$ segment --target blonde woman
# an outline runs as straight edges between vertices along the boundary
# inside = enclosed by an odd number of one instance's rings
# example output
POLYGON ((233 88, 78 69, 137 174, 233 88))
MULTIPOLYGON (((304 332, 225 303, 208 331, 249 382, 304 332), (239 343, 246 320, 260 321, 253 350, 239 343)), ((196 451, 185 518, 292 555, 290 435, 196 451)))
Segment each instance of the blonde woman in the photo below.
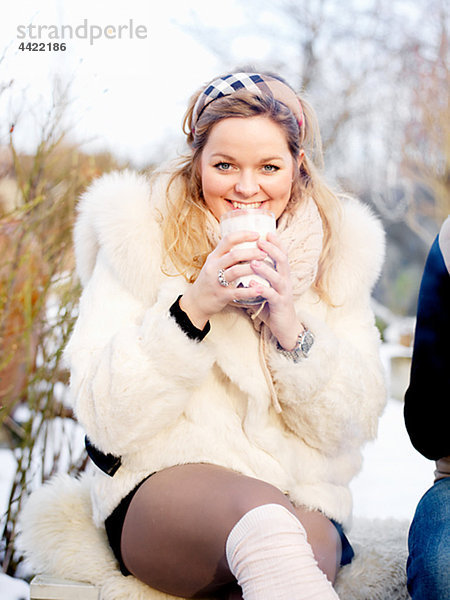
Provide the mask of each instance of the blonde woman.
POLYGON ((95 464, 92 485, 95 523, 106 528, 110 544, 124 575, 132 574, 151 587, 176 596, 269 599, 338 598, 332 586, 340 565, 350 562, 353 552, 344 531, 351 521, 350 481, 361 467, 361 446, 375 435, 386 397, 379 357, 379 338, 370 306, 371 290, 379 274, 384 252, 384 235, 377 220, 357 200, 338 198, 322 180, 312 160, 318 156, 319 137, 314 111, 283 80, 271 74, 238 72, 215 79, 193 96, 184 123, 189 152, 180 163, 147 179, 130 172, 109 174, 94 183, 81 200, 75 234, 78 271, 84 287, 78 320, 65 354, 71 367, 71 387, 76 414, 87 432, 87 449, 95 464), (264 239, 251 229, 220 236, 219 222, 223 214, 248 208, 273 212, 277 228, 264 239), (248 287, 236 285, 238 278, 251 275, 248 287))

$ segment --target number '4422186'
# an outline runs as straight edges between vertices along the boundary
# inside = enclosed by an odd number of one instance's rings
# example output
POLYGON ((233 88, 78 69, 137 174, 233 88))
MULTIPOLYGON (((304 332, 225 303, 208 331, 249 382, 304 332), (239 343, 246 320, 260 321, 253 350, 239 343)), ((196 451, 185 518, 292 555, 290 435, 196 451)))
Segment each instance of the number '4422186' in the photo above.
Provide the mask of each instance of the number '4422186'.
POLYGON ((27 42, 29 43, 22 42, 19 46, 19 50, 24 51, 31 51, 35 52, 44 51, 66 51, 66 43, 62 42, 63 43, 55 42, 27 42))

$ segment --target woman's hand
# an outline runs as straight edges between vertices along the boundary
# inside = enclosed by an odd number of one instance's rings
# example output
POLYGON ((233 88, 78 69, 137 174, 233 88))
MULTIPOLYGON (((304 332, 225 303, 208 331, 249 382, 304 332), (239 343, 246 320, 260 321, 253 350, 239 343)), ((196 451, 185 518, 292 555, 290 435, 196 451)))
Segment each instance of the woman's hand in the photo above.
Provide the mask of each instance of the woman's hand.
POLYGON ((197 328, 203 329, 210 317, 219 312, 234 300, 248 300, 256 297, 260 294, 255 287, 243 288, 237 288, 232 284, 236 279, 245 275, 249 275, 255 272, 252 266, 252 261, 263 261, 267 256, 267 252, 257 247, 239 248, 235 245, 245 242, 256 242, 259 237, 258 233, 249 231, 241 231, 225 235, 216 247, 209 255, 196 280, 186 291, 180 300, 180 306, 197 328), (219 283, 218 274, 222 268, 224 272, 224 278, 230 285, 225 287, 219 283))
POLYGON ((291 277, 287 253, 276 233, 269 233, 266 240, 260 239, 257 246, 271 258, 276 266, 276 270, 261 259, 254 259, 250 265, 254 273, 269 281, 271 287, 265 286, 255 281, 250 283, 252 289, 267 300, 267 304, 260 316, 283 348, 289 351, 294 349, 299 335, 303 329, 297 318, 294 306, 291 277))

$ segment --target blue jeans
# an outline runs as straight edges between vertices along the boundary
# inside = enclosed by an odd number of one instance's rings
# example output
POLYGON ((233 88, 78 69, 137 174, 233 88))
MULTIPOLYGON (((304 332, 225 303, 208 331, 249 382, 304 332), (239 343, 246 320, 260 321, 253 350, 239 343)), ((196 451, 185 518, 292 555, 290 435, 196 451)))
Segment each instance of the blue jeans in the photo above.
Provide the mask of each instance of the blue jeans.
POLYGON ((408 589, 412 600, 450 600, 450 476, 438 481, 424 494, 417 507, 409 533, 409 554, 407 566, 408 589))

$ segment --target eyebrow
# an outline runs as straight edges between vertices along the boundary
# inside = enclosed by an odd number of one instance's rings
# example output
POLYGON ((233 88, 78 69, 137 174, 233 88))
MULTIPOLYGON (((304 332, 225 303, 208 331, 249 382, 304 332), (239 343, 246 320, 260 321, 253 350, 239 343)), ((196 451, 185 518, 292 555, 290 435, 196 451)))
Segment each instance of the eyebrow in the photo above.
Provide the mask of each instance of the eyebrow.
MULTIPOLYGON (((235 158, 225 153, 217 152, 216 152, 211 155, 211 158, 219 157, 223 158, 227 160, 233 161, 237 160, 235 158)), ((271 162, 277 160, 284 161, 283 157, 275 155, 276 156, 273 156, 261 159, 260 163, 266 163, 271 162)))

